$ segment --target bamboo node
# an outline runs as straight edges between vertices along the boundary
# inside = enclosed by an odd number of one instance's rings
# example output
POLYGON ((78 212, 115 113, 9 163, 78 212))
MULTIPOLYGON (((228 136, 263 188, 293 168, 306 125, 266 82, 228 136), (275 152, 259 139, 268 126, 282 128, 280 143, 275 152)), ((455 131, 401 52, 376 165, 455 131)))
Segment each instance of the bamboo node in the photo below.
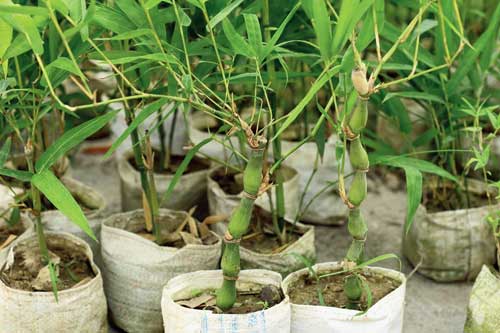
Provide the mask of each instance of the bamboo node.
POLYGON ((352 131, 348 125, 343 127, 343 131, 346 136, 346 137, 349 141, 353 141, 360 137, 360 134, 356 134, 352 131))
POLYGON ((256 195, 249 193, 245 191, 244 192, 243 190, 242 195, 245 197, 249 199, 254 201, 258 198, 258 194, 256 195))
POLYGON ((227 244, 239 244, 241 240, 241 238, 237 238, 237 239, 233 237, 229 231, 228 229, 224 235, 224 242, 227 244))
POLYGON ((233 277, 225 275, 223 275, 224 280, 235 281, 237 281, 239 278, 239 276, 233 277))

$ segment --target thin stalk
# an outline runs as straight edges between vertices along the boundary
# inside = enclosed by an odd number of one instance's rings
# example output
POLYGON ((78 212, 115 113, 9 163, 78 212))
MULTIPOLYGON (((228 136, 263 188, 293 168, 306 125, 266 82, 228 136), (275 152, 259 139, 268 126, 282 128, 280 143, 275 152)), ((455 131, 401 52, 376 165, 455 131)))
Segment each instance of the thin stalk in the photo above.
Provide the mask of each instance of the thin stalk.
MULTIPOLYGON (((43 264, 48 264, 50 260, 46 239, 43 229, 43 226, 41 218, 41 209, 42 211, 41 196, 39 190, 35 186, 31 185, 31 191, 33 207, 32 212, 35 217, 36 226, 35 225, 38 242, 41 256, 43 264)), ((34 164, 33 160, 34 156, 34 146, 31 140, 29 140, 25 148, 25 152, 29 171, 33 173, 34 171, 34 164)))
MULTIPOLYGON (((273 212, 273 221, 278 224, 278 228, 280 232, 278 236, 282 243, 286 243, 285 220, 285 207, 284 178, 279 167, 275 174, 275 180, 276 184, 275 189, 275 196, 276 208, 273 212)), ((270 42, 271 38, 270 15, 269 0, 263 0, 263 13, 264 35, 265 42, 270 42)), ((276 87, 275 65, 273 60, 267 62, 266 68, 268 73, 269 81, 271 87, 276 87)), ((272 118, 273 119, 277 118, 277 112, 276 93, 274 90, 267 99, 272 118)), ((274 161, 277 162, 281 160, 281 141, 278 136, 272 143, 274 161)), ((274 122, 271 127, 270 136, 272 138, 277 131, 276 125, 274 122)), ((264 87, 264 93, 266 93, 264 87)))

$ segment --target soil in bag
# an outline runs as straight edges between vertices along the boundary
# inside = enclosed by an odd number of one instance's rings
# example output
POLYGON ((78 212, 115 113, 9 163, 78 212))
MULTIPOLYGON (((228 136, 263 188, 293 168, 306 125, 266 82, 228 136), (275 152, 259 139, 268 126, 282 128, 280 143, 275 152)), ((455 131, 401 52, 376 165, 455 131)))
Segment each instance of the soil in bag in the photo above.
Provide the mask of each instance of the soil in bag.
POLYGON ((0 228, 0 248, 1 250, 2 246, 9 237, 14 236, 16 237, 21 235, 25 230, 25 228, 21 222, 19 220, 19 222, 13 225, 14 226, 6 225, 1 225, 0 228))
POLYGON ((286 224, 286 238, 284 242, 281 242, 279 238, 274 231, 272 223, 272 216, 259 207, 255 207, 252 216, 252 221, 248 232, 242 239, 241 246, 252 251, 263 254, 273 254, 282 252, 289 246, 298 241, 303 234, 303 232, 291 224, 286 224))
POLYGON ((179 249, 189 244, 202 245, 212 245, 217 243, 218 239, 210 230, 206 224, 196 222, 192 217, 188 216, 185 220, 176 225, 172 224, 165 225, 160 222, 160 236, 158 241, 152 233, 146 230, 145 225, 130 231, 146 239, 154 242, 161 246, 172 247, 179 249))
MULTIPOLYGON (((423 204, 426 208, 428 213, 435 213, 443 211, 471 208, 476 208, 490 205, 488 197, 487 191, 478 189, 478 184, 469 180, 468 189, 459 189, 456 184, 449 181, 431 177, 424 188, 423 204)), ((498 202, 495 199, 496 195, 490 191, 491 204, 495 204, 498 202)))
MULTIPOLYGON (((304 275, 290 285, 289 290, 290 299, 293 304, 312 305, 321 305, 318 294, 318 288, 322 293, 325 305, 331 307, 342 308, 346 308, 349 302, 344 292, 344 280, 348 274, 340 274, 321 278, 319 284, 315 278, 308 275, 304 275)), ((366 271, 361 274, 368 285, 372 295, 372 306, 384 297, 401 285, 401 282, 380 274, 366 271)), ((363 293, 359 310, 365 311, 368 307, 366 293, 363 293)), ((320 273, 320 276, 335 272, 333 271, 325 271, 320 273)))
POLYGON ((273 285, 265 285, 267 286, 257 285, 259 286, 246 291, 238 291, 236 301, 232 308, 225 311, 223 311, 216 306, 216 291, 214 290, 199 292, 194 291, 193 297, 186 299, 176 301, 177 304, 187 308, 205 310, 210 310, 214 313, 221 314, 246 314, 268 309, 269 308, 280 303, 284 297, 280 289, 273 285))
MULTIPOLYGON (((0 272, 0 279, 8 286, 15 289, 29 291, 52 291, 52 287, 48 267, 42 263, 38 245, 30 246, 25 246, 22 244, 15 248, 13 264, 9 267, 3 266, 0 272)), ((51 261, 56 264, 55 270, 57 277, 57 290, 60 291, 72 288, 76 285, 80 285, 93 279, 95 275, 88 257, 83 248, 63 238, 56 238, 48 237, 47 242, 51 261)))

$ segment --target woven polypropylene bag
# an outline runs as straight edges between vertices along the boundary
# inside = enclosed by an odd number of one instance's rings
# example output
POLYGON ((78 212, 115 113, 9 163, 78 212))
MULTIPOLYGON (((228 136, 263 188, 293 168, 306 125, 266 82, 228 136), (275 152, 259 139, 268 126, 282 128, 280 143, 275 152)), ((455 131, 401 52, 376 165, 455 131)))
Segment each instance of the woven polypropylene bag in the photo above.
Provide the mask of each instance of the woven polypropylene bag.
MULTIPOLYGON (((112 215, 103 222, 101 233, 101 248, 104 265, 103 273, 107 296, 112 319, 121 328, 129 332, 163 332, 163 326, 160 305, 162 289, 168 280, 180 274, 200 270, 215 269, 218 265, 221 253, 221 240, 215 233, 211 234, 214 241, 211 245, 186 245, 180 249, 172 247, 161 246, 134 233, 144 229, 144 210, 136 210, 130 212, 112 215)), ((159 222, 163 230, 173 231, 188 217, 187 213, 164 209, 160 209, 159 222)))
MULTIPOLYGON (((58 292, 58 301, 52 292, 36 292, 13 289, 7 286, 0 280, 0 333, 22 333, 26 332, 43 333, 62 333, 71 332, 94 333, 107 333, 107 306, 104 294, 102 277, 98 267, 94 264, 92 252, 87 243, 70 234, 64 233, 56 233, 46 232, 48 244, 54 243, 63 244, 67 242, 83 250, 88 257, 95 275, 91 281, 83 285, 58 292)), ((16 248, 23 246, 38 248, 37 236, 33 235, 21 241, 11 248, 8 257, 13 258, 16 248)), ((0 266, 4 265, 3 261, 0 266)))
MULTIPOLYGON (((392 270, 372 267, 368 267, 364 269, 401 281, 401 285, 376 303, 364 314, 360 316, 359 311, 330 307, 295 304, 291 303, 292 315, 291 333, 368 333, 402 333, 403 327, 404 302, 406 287, 406 278, 402 273, 392 270)), ((285 295, 288 295, 290 288, 296 280, 309 274, 309 269, 306 268, 291 274, 285 279, 282 284, 285 295)), ((312 267, 319 275, 322 272, 329 272, 339 268, 339 264, 335 262, 318 264, 312 267)))
MULTIPOLYGON (((163 290, 162 303, 162 313, 165 325, 164 333, 220 333, 224 332, 239 333, 290 333, 290 306, 288 297, 284 298, 280 303, 267 309, 247 314, 216 314, 209 310, 199 310, 186 308, 176 303, 176 300, 192 297, 193 293, 208 290, 213 291, 221 286, 223 278, 221 269, 214 271, 201 271, 182 275, 170 280, 163 290)), ((235 286, 239 292, 262 285, 273 285, 280 288, 281 276, 277 273, 264 270, 242 270, 235 286)))

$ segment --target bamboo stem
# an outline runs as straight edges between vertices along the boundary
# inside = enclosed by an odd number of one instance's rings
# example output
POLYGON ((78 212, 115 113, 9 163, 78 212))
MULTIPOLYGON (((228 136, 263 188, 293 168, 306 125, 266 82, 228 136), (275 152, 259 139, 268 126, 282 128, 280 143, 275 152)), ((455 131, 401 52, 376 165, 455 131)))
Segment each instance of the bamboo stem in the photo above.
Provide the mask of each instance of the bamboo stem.
MULTIPOLYGON (((360 207, 367 194, 367 185, 366 174, 369 168, 369 162, 367 153, 362 142, 362 133, 367 124, 368 116, 367 102, 370 92, 370 87, 366 78, 366 71, 364 65, 354 70, 352 74, 352 78, 353 84, 359 95, 357 103, 348 120, 343 125, 345 136, 349 142, 349 156, 351 164, 354 170, 354 177, 347 197, 344 197, 344 201, 349 208, 348 230, 352 237, 352 242, 345 257, 344 264, 349 267, 363 262, 365 244, 368 228, 361 212, 360 207)), ((354 273, 346 277, 344 287, 344 291, 350 302, 347 307, 354 309, 359 309, 359 305, 363 290, 362 283, 359 276, 354 273)))
POLYGON ((226 310, 232 307, 236 300, 236 281, 238 278, 240 270, 240 241, 247 231, 251 219, 254 202, 258 196, 262 181, 263 160, 265 140, 260 140, 258 146, 252 148, 249 154, 249 160, 245 169, 243 178, 244 188, 244 196, 242 197, 239 205, 232 215, 228 228, 224 237, 224 251, 221 263, 224 278, 222 286, 217 292, 216 304, 221 310, 226 310))

